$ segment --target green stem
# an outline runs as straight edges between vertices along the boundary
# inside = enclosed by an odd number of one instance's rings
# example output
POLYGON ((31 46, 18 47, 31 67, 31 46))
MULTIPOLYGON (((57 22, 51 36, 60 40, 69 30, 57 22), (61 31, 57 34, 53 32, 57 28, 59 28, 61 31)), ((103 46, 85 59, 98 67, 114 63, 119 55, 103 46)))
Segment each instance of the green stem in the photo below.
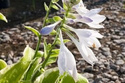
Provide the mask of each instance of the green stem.
POLYGON ((57 32, 56 37, 53 43, 52 44, 51 49, 50 49, 47 57, 42 64, 42 68, 45 68, 47 62, 50 57, 52 50, 55 46, 56 44, 57 39, 59 35, 59 29, 63 27, 63 25, 66 21, 65 17, 67 17, 70 10, 70 7, 66 12, 60 25, 57 29, 57 32))
POLYGON ((57 28, 57 33, 54 41, 53 42, 51 47, 48 53, 48 55, 42 64, 42 68, 45 68, 47 62, 50 57, 52 50, 55 46, 56 44, 57 39, 59 35, 59 28, 57 28))
POLYGON ((46 20, 48 17, 53 3, 52 4, 52 0, 51 1, 49 5, 49 9, 46 14, 45 18, 43 22, 43 26, 42 26, 43 28, 46 24, 46 20))
POLYGON ((41 36, 40 34, 39 39, 37 43, 37 46, 35 52, 34 58, 35 58, 39 49, 39 48, 41 41, 41 36))

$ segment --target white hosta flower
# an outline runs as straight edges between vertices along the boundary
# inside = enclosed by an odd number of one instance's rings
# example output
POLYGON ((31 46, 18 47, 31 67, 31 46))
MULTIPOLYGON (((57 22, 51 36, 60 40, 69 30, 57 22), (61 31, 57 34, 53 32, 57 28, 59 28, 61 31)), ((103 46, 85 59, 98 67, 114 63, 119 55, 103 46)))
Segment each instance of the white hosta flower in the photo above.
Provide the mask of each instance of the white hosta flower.
POLYGON ((53 24, 48 25, 44 27, 40 30, 40 33, 43 35, 47 35, 51 33, 56 26, 57 25, 61 22, 59 21, 57 22, 56 22, 53 24))
POLYGON ((75 59, 73 55, 66 47, 63 42, 62 35, 60 32, 60 38, 61 42, 60 51, 58 58, 58 65, 60 73, 61 74, 65 73, 63 72, 68 72, 74 79, 76 82, 77 78, 77 72, 75 59))
POLYGON ((67 33, 67 34, 72 40, 75 44, 78 49, 84 60, 88 62, 89 64, 94 65, 94 63, 98 61, 93 52, 90 48, 86 46, 84 42, 80 41, 78 41, 72 37, 72 36, 67 33))
POLYGON ((67 25, 64 25, 64 27, 66 27, 75 32, 76 33, 78 37, 80 42, 83 42, 86 46, 91 47, 98 49, 100 46, 101 48, 101 45, 98 39, 96 38, 102 38, 103 36, 99 33, 97 31, 86 29, 75 29, 67 25))
POLYGON ((99 15, 98 13, 102 10, 102 8, 98 8, 90 10, 86 9, 86 7, 84 5, 82 0, 77 4, 78 5, 73 6, 73 8, 77 13, 83 17, 87 17, 91 19, 93 21, 85 24, 87 24, 91 27, 94 28, 104 28, 103 25, 98 24, 102 22, 107 18, 103 15, 99 15))

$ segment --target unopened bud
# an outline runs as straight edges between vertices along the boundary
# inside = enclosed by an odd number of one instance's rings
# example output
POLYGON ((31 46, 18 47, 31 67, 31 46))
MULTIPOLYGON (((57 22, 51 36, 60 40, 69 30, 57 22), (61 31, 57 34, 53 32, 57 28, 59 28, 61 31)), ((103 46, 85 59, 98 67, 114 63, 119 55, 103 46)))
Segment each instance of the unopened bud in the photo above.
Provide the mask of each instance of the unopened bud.
POLYGON ((62 1, 67 7, 71 7, 79 3, 81 1, 79 0, 62 0, 62 1))

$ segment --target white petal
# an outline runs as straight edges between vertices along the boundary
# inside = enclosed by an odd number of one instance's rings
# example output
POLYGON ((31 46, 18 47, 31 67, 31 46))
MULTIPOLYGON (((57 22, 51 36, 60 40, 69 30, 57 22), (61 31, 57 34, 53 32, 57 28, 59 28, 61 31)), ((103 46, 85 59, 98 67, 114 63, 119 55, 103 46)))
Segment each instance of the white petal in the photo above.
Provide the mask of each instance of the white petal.
POLYGON ((72 40, 75 44, 78 49, 84 60, 88 62, 89 64, 93 65, 95 61, 97 61, 96 57, 95 56, 91 50, 92 49, 89 49, 86 45, 85 46, 83 42, 79 42, 71 36, 72 35, 67 34, 72 40))
POLYGON ((94 23, 101 23, 102 22, 107 18, 103 15, 95 14, 97 15, 92 16, 91 19, 92 19, 94 23))
POLYGON ((60 32, 60 38, 61 42, 60 51, 58 58, 58 65, 60 73, 61 74, 62 74, 66 71, 75 79, 73 80, 77 80, 77 75, 76 64, 75 59, 73 55, 66 47, 63 42, 61 31, 60 32))
POLYGON ((95 15, 99 13, 103 8, 95 8, 97 9, 92 9, 88 12, 84 15, 90 17, 95 15))
POLYGON ((96 24, 92 22, 93 23, 85 23, 87 24, 92 28, 104 28, 104 26, 99 24, 96 24))

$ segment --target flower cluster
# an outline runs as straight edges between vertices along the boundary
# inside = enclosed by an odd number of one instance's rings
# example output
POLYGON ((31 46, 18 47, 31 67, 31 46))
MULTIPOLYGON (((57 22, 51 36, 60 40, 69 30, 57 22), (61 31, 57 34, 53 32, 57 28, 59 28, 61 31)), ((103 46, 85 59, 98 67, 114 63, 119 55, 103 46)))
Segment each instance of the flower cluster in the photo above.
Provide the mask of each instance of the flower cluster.
MULTIPOLYGON (((103 9, 101 8, 93 9, 89 10, 85 7, 82 0, 62 0, 63 4, 68 5, 69 9, 70 7, 69 16, 65 17, 66 22, 63 25, 63 27, 60 27, 60 42, 61 40, 60 48, 60 52, 58 58, 58 65, 60 72, 60 74, 64 74, 62 73, 67 72, 75 79, 73 80, 77 80, 77 72, 75 59, 73 55, 66 47, 63 42, 62 34, 61 29, 64 28, 65 28, 65 33, 69 36, 76 46, 81 54, 84 60, 88 62, 88 63, 92 65, 96 62, 98 61, 93 52, 90 48, 94 48, 97 49, 102 46, 101 45, 98 39, 103 37, 98 31, 87 29, 77 29, 73 28, 67 24, 71 24, 79 22, 87 24, 90 28, 104 28, 103 25, 99 24, 105 20, 105 16, 104 15, 100 15, 99 12, 103 9), (73 36, 71 32, 74 32, 78 37, 78 39, 73 36), (76 3, 78 4, 75 4, 76 3)), ((45 27, 41 29, 40 33, 43 35, 47 35, 51 33, 56 26, 64 20, 59 20, 61 21, 58 21, 53 24, 46 26, 45 27)), ((62 7, 58 5, 61 9, 61 10, 63 9, 63 12, 67 12, 66 11, 65 9, 61 8, 62 7)))

